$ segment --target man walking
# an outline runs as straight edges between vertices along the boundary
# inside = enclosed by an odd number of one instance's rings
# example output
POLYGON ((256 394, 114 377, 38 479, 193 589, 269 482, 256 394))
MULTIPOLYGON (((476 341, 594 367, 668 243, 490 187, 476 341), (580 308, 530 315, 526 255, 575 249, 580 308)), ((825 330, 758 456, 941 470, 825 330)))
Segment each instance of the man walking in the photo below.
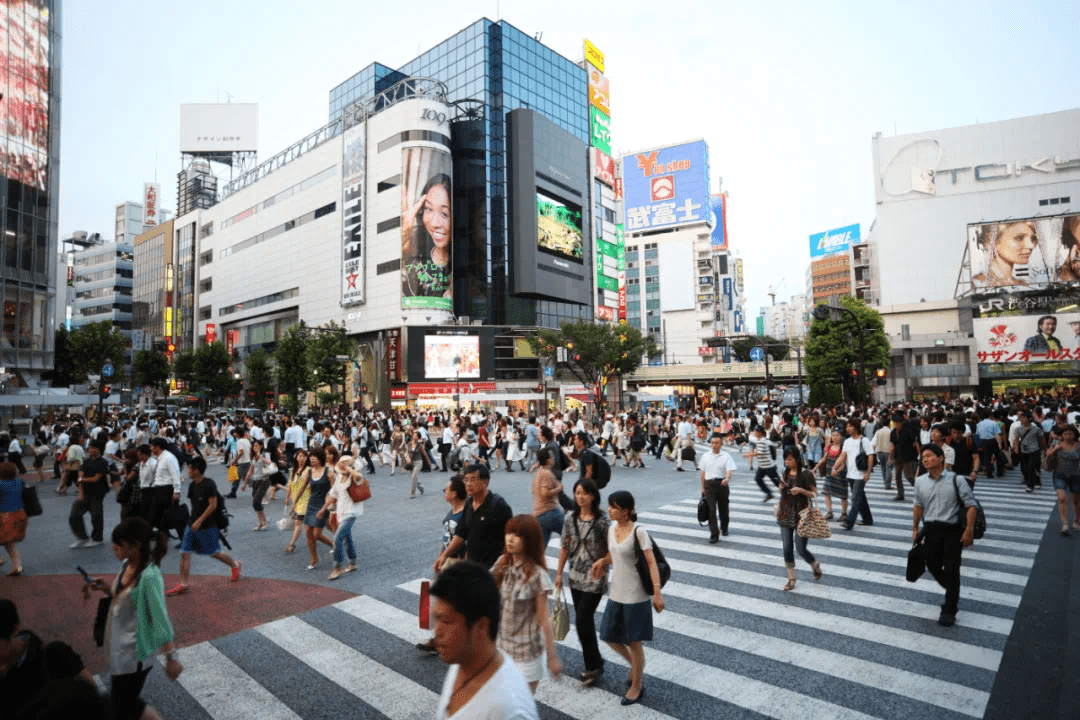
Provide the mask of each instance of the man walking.
POLYGON ((182 483, 178 461, 174 455, 166 449, 168 444, 166 439, 160 436, 152 439, 150 443, 151 453, 156 461, 153 478, 150 489, 149 512, 145 517, 151 526, 160 530, 165 530, 161 525, 163 515, 173 501, 179 501, 182 483))
POLYGON ((753 450, 749 458, 751 470, 756 460, 758 466, 755 476, 755 481, 766 496, 763 502, 767 503, 774 498, 770 488, 764 483, 764 479, 767 475, 778 488, 780 480, 776 467, 774 456, 777 446, 773 441, 767 438, 763 427, 759 424, 751 431, 753 450))
POLYGON ((236 467, 237 471, 237 479, 232 482, 230 493, 224 497, 235 499, 237 496, 237 490, 241 480, 247 476, 251 461, 251 443, 247 436, 247 430, 245 425, 241 424, 233 431, 236 441, 236 450, 232 465, 236 467))
POLYGON ((455 535, 449 544, 439 555, 433 566, 434 572, 439 572, 448 558, 455 557, 462 545, 466 548, 466 558, 479 563, 485 568, 490 568, 504 552, 504 532, 506 523, 513 515, 511 508, 499 495, 489 492, 490 477, 488 467, 474 463, 465 469, 464 481, 469 495, 462 517, 455 530, 455 535))
POLYGON ((704 454, 700 462, 701 472, 702 495, 705 497, 709 510, 708 520, 710 532, 710 543, 717 544, 720 534, 728 536, 729 514, 729 485, 736 464, 730 454, 721 450, 722 438, 714 433, 710 440, 711 452, 704 454), (717 525, 717 515, 719 511, 719 529, 717 525))
POLYGON ((923 448, 921 460, 928 472, 916 478, 913 509, 913 542, 919 542, 921 521, 925 529, 923 544, 927 569, 946 592, 938 622, 945 627, 955 623, 960 591, 960 570, 962 549, 974 543, 974 528, 977 512, 975 497, 968 483, 958 482, 955 474, 943 468, 944 453, 938 445, 930 444, 923 448))
POLYGON ((998 460, 997 477, 1004 476, 1004 457, 1000 447, 1001 437, 999 425, 992 417, 990 411, 985 411, 975 429, 976 440, 980 449, 982 460, 982 464, 985 468, 988 478, 994 478, 994 461, 998 460))
POLYGON ((1044 435, 1041 427, 1033 423, 1030 411, 1023 411, 1020 415, 1020 428, 1014 441, 1012 451, 1019 454, 1021 471, 1026 486, 1025 492, 1030 493, 1042 485, 1039 473, 1039 464, 1042 450, 1046 447, 1044 435))
POLYGON ((865 487, 869 480, 875 459, 871 444, 861 433, 861 424, 857 418, 850 418, 845 425, 849 437, 843 442, 842 451, 835 464, 832 473, 834 477, 838 477, 839 467, 844 466, 849 487, 850 502, 848 516, 842 524, 845 530, 851 531, 855 527, 857 517, 861 516, 863 525, 870 527, 873 523, 873 517, 866 498, 865 487), (865 468, 858 468, 861 457, 865 462, 865 468))
POLYGON ((108 492, 108 464, 101 456, 101 446, 91 443, 88 460, 83 461, 81 469, 77 474, 78 498, 72 507, 69 517, 69 525, 77 540, 69 547, 73 549, 95 547, 103 544, 103 501, 108 492), (91 515, 91 536, 87 536, 83 515, 88 511, 91 515))
POLYGON ((893 501, 903 501, 905 497, 905 479, 913 485, 918 455, 916 441, 919 436, 917 415, 913 409, 912 416, 905 420, 902 414, 898 413, 894 418, 894 427, 890 435, 890 439, 892 447, 891 453, 897 494, 893 501))
POLYGON ((165 595, 174 596, 188 592, 192 551, 200 555, 209 556, 231 567, 231 582, 240 580, 241 564, 221 549, 219 529, 216 517, 218 491, 214 481, 205 477, 206 461, 200 456, 196 456, 188 465, 188 473, 191 480, 187 495, 191 503, 191 522, 184 532, 181 544, 180 581, 176 586, 167 591, 165 595))

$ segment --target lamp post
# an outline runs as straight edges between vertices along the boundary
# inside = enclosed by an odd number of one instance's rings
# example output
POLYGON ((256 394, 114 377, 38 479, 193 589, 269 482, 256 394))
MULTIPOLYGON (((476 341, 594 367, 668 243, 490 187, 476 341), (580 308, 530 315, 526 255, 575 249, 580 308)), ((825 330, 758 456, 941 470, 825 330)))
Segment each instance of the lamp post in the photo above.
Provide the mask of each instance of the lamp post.
POLYGON ((460 369, 462 362, 460 355, 456 355, 452 361, 452 365, 455 370, 455 406, 460 410, 460 369))

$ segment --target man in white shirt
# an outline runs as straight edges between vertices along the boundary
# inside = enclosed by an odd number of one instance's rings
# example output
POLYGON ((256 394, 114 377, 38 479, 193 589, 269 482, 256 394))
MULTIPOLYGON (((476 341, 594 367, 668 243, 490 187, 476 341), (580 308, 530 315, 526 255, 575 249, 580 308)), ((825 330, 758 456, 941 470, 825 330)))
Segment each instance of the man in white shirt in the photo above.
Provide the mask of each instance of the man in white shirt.
POLYGON ((286 455, 290 464, 292 464, 294 455, 296 449, 305 447, 305 435, 303 429, 301 428, 298 420, 294 418, 292 425, 285 431, 284 438, 286 455))
POLYGON ((230 498, 236 498, 236 490, 240 485, 240 481, 247 477, 248 468, 251 468, 251 442, 247 436, 247 429, 242 425, 237 425, 235 430, 233 430, 233 436, 236 437, 236 456, 231 463, 236 466, 236 475, 237 479, 232 481, 232 487, 229 492, 225 497, 230 498))
POLYGON ((540 720, 531 689, 521 672, 510 658, 496 647, 500 610, 500 593, 488 569, 471 562, 458 562, 442 570, 431 587, 432 611, 435 632, 434 645, 441 659, 450 666, 441 691, 436 712, 437 720, 540 720))
POLYGON ((718 543, 720 534, 728 536, 729 514, 729 484, 736 464, 730 454, 721 450, 722 440, 720 436, 714 434, 710 440, 711 452, 704 454, 700 460, 702 493, 709 507, 708 521, 710 530, 710 543, 718 543), (720 518, 719 529, 717 525, 717 510, 720 518))
POLYGON ((844 441, 841 454, 837 459, 832 472, 833 476, 838 477, 839 468, 844 466, 849 487, 850 500, 848 517, 841 523, 845 530, 851 531, 855 525, 857 516, 861 516, 863 525, 872 526, 873 518, 865 493, 865 486, 869 479, 875 459, 871 442, 861 434, 861 424, 857 418, 851 416, 846 423, 846 429, 849 437, 844 441), (865 453, 866 469, 861 471, 856 464, 861 453, 865 453))
POLYGON ((162 437, 154 437, 150 443, 150 450, 156 461, 149 493, 144 492, 144 497, 148 494, 150 498, 149 512, 145 517, 152 527, 161 529, 162 516, 171 503, 180 499, 181 487, 182 482, 178 460, 172 453, 167 450, 167 440, 162 437))

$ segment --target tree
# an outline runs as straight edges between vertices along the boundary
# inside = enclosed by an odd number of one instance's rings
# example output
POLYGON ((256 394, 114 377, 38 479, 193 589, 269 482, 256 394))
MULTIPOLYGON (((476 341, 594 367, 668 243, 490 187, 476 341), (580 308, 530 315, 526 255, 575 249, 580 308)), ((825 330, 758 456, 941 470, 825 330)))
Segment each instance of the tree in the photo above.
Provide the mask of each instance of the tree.
POLYGON ((341 398, 346 397, 344 375, 341 362, 334 359, 340 355, 351 359, 356 353, 356 343, 347 337, 345 328, 331 320, 328 324, 313 328, 308 328, 300 323, 309 338, 306 344, 307 363, 314 375, 311 390, 329 385, 331 392, 336 384, 341 386, 341 398))
POLYGON ((163 354, 149 350, 141 350, 136 356, 132 365, 132 372, 133 380, 136 384, 149 386, 157 388, 168 381, 170 374, 170 370, 167 358, 163 354))
POLYGON ((771 359, 779 361, 788 359, 790 355, 790 350, 783 346, 795 344, 765 335, 767 336, 743 336, 731 342, 733 362, 751 362, 750 352, 754 346, 775 344, 774 347, 765 348, 771 359))
POLYGON ((173 353, 172 371, 173 377, 178 381, 186 383, 189 387, 196 386, 196 377, 194 364, 195 360, 195 353, 191 350, 182 350, 173 353))
POLYGON ((114 365, 116 372, 112 380, 118 380, 122 377, 125 360, 127 342, 118 329, 114 328, 111 321, 103 321, 76 328, 67 334, 66 344, 73 368, 72 379, 76 382, 85 382, 88 374, 98 374, 107 359, 114 365))
MULTIPOLYGON (((812 390, 818 387, 818 393, 825 393, 825 386, 839 383, 844 387, 845 397, 861 399, 863 378, 852 372, 858 372, 859 344, 859 329, 850 313, 845 313, 838 319, 814 319, 806 345, 806 366, 808 380, 812 390)), ((879 313, 854 297, 841 297, 841 306, 849 310, 857 317, 862 329, 865 370, 870 374, 874 368, 888 368, 890 345, 879 313)), ((866 378, 868 388, 871 380, 866 378)))
POLYGON ((54 369, 44 372, 43 377, 51 383, 53 387, 68 387, 77 382, 77 375, 74 356, 71 349, 70 334, 62 324, 55 332, 54 369))
POLYGON ((268 406, 267 393, 273 390, 273 379, 271 366, 264 351, 260 348, 251 353, 245 361, 246 375, 246 384, 249 392, 254 392, 254 405, 262 410, 266 410, 268 406))
POLYGON ((532 350, 541 358, 549 363, 567 371, 599 397, 601 406, 603 397, 599 392, 613 377, 632 374, 641 364, 643 356, 650 357, 660 352, 654 341, 641 333, 639 329, 625 324, 595 324, 591 322, 580 321, 564 323, 559 330, 540 329, 529 341, 532 350), (566 348, 566 359, 562 363, 558 361, 558 348, 566 348))
POLYGON ((213 342, 202 346, 193 353, 193 370, 195 386, 201 390, 205 387, 211 396, 223 398, 231 392, 234 386, 234 380, 230 370, 231 358, 224 344, 220 342, 213 342))
POLYGON ((290 413, 295 413, 299 408, 301 392, 311 389, 313 382, 306 347, 309 337, 307 329, 300 324, 289 327, 278 342, 273 354, 274 376, 277 382, 279 391, 286 396, 282 403, 290 413))

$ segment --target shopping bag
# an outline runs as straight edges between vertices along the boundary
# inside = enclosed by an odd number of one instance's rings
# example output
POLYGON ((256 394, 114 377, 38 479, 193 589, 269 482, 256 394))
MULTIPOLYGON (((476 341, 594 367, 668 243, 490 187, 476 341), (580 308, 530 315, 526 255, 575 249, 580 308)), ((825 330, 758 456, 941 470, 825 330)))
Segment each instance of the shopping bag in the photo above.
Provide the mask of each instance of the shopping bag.
POLYGON ((419 606, 419 626, 421 629, 430 630, 430 582, 424 579, 421 584, 419 606))
POLYGON ((561 641, 565 639, 568 634, 570 622, 568 607, 564 597, 565 589, 562 594, 556 596, 551 604, 550 617, 551 625, 555 641, 561 641))
POLYGON ((810 505, 799 513, 800 518, 796 530, 799 537, 810 539, 827 539, 831 537, 831 531, 827 523, 824 518, 814 505, 811 499, 810 505))
POLYGON ((236 482, 240 480, 238 468, 234 465, 230 465, 227 472, 228 482, 231 483, 236 482))
POLYGON ((294 528, 294 522, 290 515, 290 509, 287 504, 283 504, 283 513, 282 518, 278 520, 276 524, 279 531, 285 532, 294 528))

